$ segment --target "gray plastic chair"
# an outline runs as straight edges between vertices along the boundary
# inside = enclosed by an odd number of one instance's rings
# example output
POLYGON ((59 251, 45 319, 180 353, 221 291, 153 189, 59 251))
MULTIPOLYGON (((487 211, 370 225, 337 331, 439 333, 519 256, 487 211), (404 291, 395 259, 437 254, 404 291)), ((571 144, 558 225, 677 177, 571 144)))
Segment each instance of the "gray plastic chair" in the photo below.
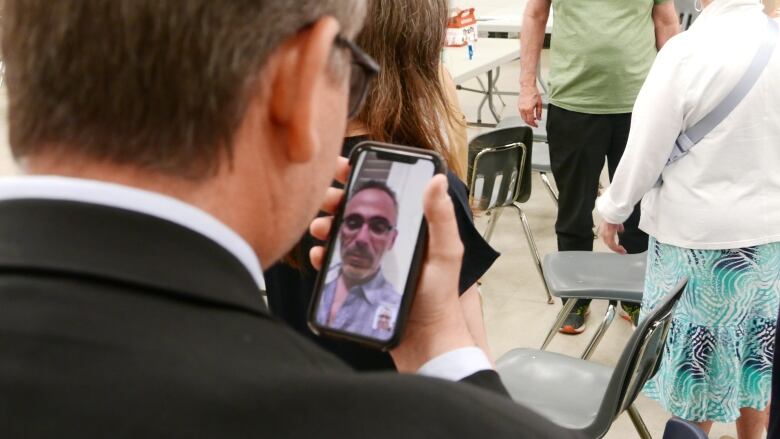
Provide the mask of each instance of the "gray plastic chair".
POLYGON ((680 28, 681 31, 686 31, 693 23, 700 13, 699 11, 696 11, 691 0, 675 0, 675 8, 679 16, 680 28))
MULTIPOLYGON (((534 145, 531 160, 531 166, 532 170, 539 173, 540 177, 549 194, 557 206, 558 200, 558 193, 553 187, 549 179, 548 174, 552 174, 550 159, 549 148, 547 141, 547 131, 544 123, 540 123, 538 128, 532 128, 534 145)), ((521 117, 517 116, 505 118, 497 125, 498 129, 513 127, 517 127, 526 126, 521 117)))
POLYGON ((599 438, 605 435, 616 418, 626 410, 642 439, 651 437, 642 419, 633 404, 645 383, 656 373, 671 323, 672 312, 686 285, 684 280, 642 321, 627 343, 614 369, 606 366, 560 354, 530 349, 514 349, 497 360, 497 370, 513 400, 534 410, 552 422, 562 427, 582 433, 584 437, 599 438))
POLYGON ((582 359, 589 359, 614 319, 617 301, 635 304, 641 304, 643 294, 646 265, 646 253, 623 255, 613 253, 581 251, 564 251, 550 253, 544 258, 543 271, 548 288, 553 296, 573 300, 566 300, 553 325, 548 332, 541 349, 546 349, 567 316, 573 309, 578 299, 591 299, 608 300, 609 304, 601 324, 581 356, 582 359))
POLYGON ((677 417, 673 417, 667 422, 662 439, 708 439, 707 434, 697 426, 690 422, 677 417))
POLYGON ((510 207, 518 212, 529 247, 535 265, 545 287, 548 303, 553 304, 552 297, 544 282, 541 260, 529 225, 521 204, 529 199, 531 192, 531 162, 527 159, 532 155, 533 135, 530 127, 512 127, 488 132, 473 138, 469 143, 469 168, 467 176, 469 183, 469 196, 472 209, 486 213, 490 218, 484 237, 489 243, 503 208, 510 207))

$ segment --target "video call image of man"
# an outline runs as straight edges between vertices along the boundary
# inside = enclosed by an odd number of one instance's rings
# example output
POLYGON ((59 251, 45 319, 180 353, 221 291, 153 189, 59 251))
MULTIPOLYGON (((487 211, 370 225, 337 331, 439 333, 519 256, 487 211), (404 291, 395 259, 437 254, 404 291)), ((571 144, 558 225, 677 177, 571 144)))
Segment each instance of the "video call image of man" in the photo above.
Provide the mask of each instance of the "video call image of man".
POLYGON ((339 252, 341 263, 331 267, 331 271, 337 270, 337 277, 326 284, 320 299, 316 322, 323 326, 380 340, 388 340, 392 335, 401 298, 395 287, 384 277, 381 265, 384 254, 393 248, 397 235, 398 204, 394 193, 384 182, 370 181, 357 187, 345 208, 342 224, 339 230, 339 252))

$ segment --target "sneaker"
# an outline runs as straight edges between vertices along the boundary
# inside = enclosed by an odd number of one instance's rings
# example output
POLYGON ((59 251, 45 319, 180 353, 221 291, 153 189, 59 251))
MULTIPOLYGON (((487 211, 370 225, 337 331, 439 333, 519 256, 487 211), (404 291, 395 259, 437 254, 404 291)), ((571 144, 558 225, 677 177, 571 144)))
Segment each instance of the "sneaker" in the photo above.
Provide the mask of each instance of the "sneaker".
POLYGON ((639 305, 631 304, 620 302, 620 306, 618 308, 618 315, 622 318, 630 323, 636 328, 638 321, 639 317, 639 313, 641 308, 639 305))
POLYGON ((569 314, 561 326, 558 332, 565 334, 570 334, 574 335, 582 333, 585 329, 586 316, 589 314, 589 306, 585 305, 577 307, 574 311, 569 314))

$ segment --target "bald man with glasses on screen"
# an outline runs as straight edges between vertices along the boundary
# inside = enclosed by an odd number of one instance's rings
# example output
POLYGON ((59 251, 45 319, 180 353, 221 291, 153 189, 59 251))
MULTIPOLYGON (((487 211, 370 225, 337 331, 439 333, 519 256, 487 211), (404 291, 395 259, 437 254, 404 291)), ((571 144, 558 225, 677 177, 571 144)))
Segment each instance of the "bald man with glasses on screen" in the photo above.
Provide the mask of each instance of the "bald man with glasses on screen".
POLYGON ((398 215, 398 205, 394 193, 385 183, 370 180, 356 189, 345 208, 344 220, 339 230, 341 265, 336 267, 339 271, 338 277, 326 284, 321 299, 317 320, 321 325, 385 341, 390 338, 401 297, 392 284, 386 280, 382 272, 381 265, 384 254, 393 248, 398 232, 396 226, 398 215))

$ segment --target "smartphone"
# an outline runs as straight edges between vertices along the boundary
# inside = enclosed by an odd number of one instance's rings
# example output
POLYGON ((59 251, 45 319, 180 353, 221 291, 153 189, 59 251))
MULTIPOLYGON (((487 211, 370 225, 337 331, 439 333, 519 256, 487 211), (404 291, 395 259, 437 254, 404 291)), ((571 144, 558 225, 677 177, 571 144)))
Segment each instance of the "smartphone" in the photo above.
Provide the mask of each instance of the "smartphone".
POLYGON ((372 142, 364 142, 356 146, 350 157, 351 173, 346 184, 344 201, 335 216, 325 256, 309 309, 308 324, 315 333, 321 336, 350 340, 376 349, 387 350, 397 345, 402 334, 419 276, 426 239, 426 225, 423 215, 423 192, 431 178, 438 173, 446 172, 444 162, 438 154, 429 150, 372 142))

